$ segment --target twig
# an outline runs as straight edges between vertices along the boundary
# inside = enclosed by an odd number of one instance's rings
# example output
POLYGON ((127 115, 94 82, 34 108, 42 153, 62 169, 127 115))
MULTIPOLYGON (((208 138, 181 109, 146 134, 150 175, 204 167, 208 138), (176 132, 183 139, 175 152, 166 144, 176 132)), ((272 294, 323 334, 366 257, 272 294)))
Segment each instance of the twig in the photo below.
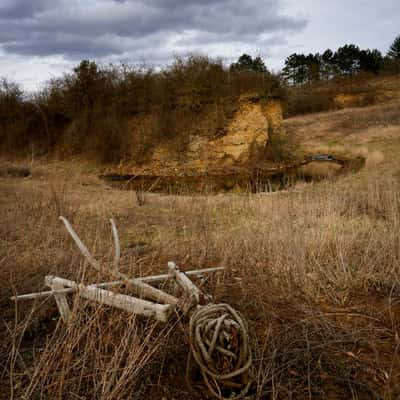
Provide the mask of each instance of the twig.
POLYGON ((114 240, 115 250, 114 267, 117 272, 119 270, 120 252, 120 245, 118 233, 114 220, 111 218, 110 220, 112 232, 114 240))

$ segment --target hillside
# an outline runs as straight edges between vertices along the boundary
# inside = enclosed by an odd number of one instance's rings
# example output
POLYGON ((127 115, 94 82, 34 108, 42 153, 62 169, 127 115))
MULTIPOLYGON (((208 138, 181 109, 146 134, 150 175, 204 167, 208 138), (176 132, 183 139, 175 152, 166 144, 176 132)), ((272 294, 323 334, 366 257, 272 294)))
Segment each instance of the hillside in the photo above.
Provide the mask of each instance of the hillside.
POLYGON ((398 99, 400 95, 400 81, 397 75, 384 75, 380 76, 364 74, 360 74, 352 77, 341 77, 328 81, 322 81, 311 84, 298 87, 292 87, 288 89, 287 97, 283 103, 283 109, 285 118, 289 118, 296 115, 335 110, 352 107, 362 107, 394 101, 398 99))
POLYGON ((385 169, 387 174, 394 173, 398 160, 398 137, 400 121, 400 103, 398 99, 381 104, 358 108, 348 108, 334 112, 326 112, 290 118, 285 120, 284 125, 288 135, 292 137, 299 145, 300 151, 306 153, 325 153, 352 156, 360 155, 366 158, 367 166, 371 166, 375 171, 385 169))

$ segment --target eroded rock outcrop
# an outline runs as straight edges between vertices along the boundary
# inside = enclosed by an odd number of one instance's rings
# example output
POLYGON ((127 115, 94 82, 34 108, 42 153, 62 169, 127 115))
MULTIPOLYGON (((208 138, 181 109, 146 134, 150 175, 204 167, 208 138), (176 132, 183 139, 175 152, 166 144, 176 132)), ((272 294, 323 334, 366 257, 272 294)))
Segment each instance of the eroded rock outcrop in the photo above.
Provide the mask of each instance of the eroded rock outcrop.
POLYGON ((275 100, 261 100, 254 97, 240 98, 238 108, 223 134, 215 138, 210 138, 206 136, 191 136, 186 147, 179 152, 171 148, 171 144, 163 143, 156 147, 148 161, 142 165, 124 164, 119 165, 119 173, 163 175, 199 175, 223 170, 227 172, 239 168, 247 167, 254 163, 263 151, 268 143, 269 134, 283 134, 282 113, 280 102, 275 100))

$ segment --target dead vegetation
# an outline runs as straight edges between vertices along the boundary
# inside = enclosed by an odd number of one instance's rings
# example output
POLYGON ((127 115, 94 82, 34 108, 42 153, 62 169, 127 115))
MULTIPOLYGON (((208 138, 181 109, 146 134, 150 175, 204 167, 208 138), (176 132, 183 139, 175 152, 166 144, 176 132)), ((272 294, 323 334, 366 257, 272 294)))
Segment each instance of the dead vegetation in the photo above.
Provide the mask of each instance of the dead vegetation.
POLYGON ((346 116, 333 127, 334 129, 344 131, 364 130, 373 127, 386 127, 395 125, 400 127, 400 108, 398 102, 393 102, 385 105, 378 106, 371 112, 366 112, 362 109, 349 111, 346 116))
POLYGON ((378 77, 367 74, 361 74, 351 77, 338 77, 327 82, 316 82, 307 86, 288 88, 286 96, 283 102, 283 107, 284 117, 289 118, 297 115, 338 110, 350 107, 365 107, 379 104, 393 100, 398 99, 400 90, 400 82, 397 75, 389 76, 382 75, 378 77))
POLYGON ((35 167, 32 178, 17 181, 7 177, 0 180, 0 237, 1 322, 0 375, 2 382, 1 398, 76 399, 197 398, 185 385, 185 364, 189 347, 185 321, 178 320, 166 326, 152 323, 76 298, 72 306, 74 316, 67 326, 58 320, 55 306, 51 299, 33 305, 22 302, 15 309, 8 299, 15 291, 21 293, 41 289, 44 275, 51 273, 86 282, 102 280, 88 268, 58 219, 59 214, 67 216, 97 259, 108 265, 113 259, 107 217, 113 217, 118 223, 122 247, 121 271, 133 276, 164 272, 167 260, 174 260, 186 269, 223 265, 227 270, 222 280, 211 279, 203 283, 216 302, 227 302, 242 313, 249 322, 255 369, 252 395, 254 399, 323 398, 396 399, 400 394, 399 346, 400 318, 400 203, 398 178, 366 172, 339 181, 305 185, 299 190, 273 195, 174 196, 147 194, 145 204, 135 203, 135 193, 108 188, 94 178, 78 172, 73 176, 67 172, 72 165, 55 164, 35 167), (138 243, 145 245, 137 252, 138 243))

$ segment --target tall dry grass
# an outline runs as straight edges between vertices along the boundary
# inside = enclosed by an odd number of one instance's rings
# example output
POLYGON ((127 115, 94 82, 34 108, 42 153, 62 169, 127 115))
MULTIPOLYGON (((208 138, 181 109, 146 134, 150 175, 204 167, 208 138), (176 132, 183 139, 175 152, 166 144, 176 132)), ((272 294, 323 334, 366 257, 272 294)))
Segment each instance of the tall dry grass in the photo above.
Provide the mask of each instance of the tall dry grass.
POLYGON ((189 347, 186 338, 185 321, 175 321, 165 327, 135 318, 125 313, 72 298, 74 317, 67 327, 58 321, 56 309, 51 299, 43 304, 21 304, 14 309, 7 298, 14 291, 25 292, 41 288, 44 274, 51 273, 88 282, 106 279, 90 271, 56 218, 61 213, 67 216, 98 259, 105 263, 112 259, 111 238, 106 218, 111 215, 117 220, 124 250, 121 269, 135 276, 164 271, 167 260, 174 260, 184 268, 197 268, 218 264, 226 267, 223 278, 212 278, 199 284, 219 302, 227 302, 242 312, 249 321, 254 357, 254 398, 317 398, 396 399, 399 395, 400 267, 400 207, 399 184, 397 180, 364 174, 339 181, 307 185, 292 192, 261 194, 185 196, 147 195, 145 204, 139 207, 132 193, 113 190, 97 185, 79 186, 77 182, 50 185, 33 180, 19 185, 2 180, 0 236, 3 244, 0 251, 2 294, 1 372, 3 398, 74 399, 197 398, 188 392, 184 382, 185 361, 189 347))

